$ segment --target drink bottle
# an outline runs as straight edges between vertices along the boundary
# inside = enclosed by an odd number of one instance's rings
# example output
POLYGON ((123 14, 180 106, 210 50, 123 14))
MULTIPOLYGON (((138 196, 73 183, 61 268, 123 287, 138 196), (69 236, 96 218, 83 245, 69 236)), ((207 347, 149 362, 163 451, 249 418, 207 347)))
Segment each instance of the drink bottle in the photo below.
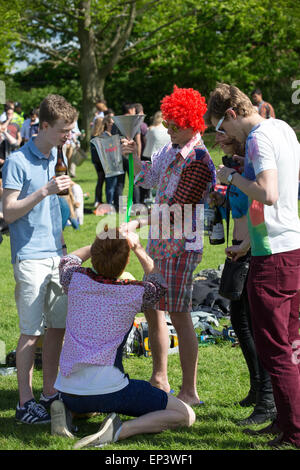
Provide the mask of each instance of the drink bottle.
POLYGON ((207 187, 206 196, 204 200, 204 233, 205 235, 209 235, 212 229, 212 225, 214 218, 214 208, 210 207, 210 193, 213 192, 213 188, 211 183, 208 183, 207 187))
MULTIPOLYGON (((55 168, 55 176, 57 177, 68 174, 68 169, 64 161, 63 155, 62 146, 58 146, 57 149, 57 162, 55 168)), ((58 193, 56 193, 60 196, 64 195, 68 195, 69 191, 68 187, 67 189, 64 190, 58 193)))
POLYGON ((212 222, 211 230, 209 233, 209 241, 211 245, 216 245, 224 243, 225 241, 223 222, 220 210, 217 206, 215 206, 214 211, 214 218, 212 222))

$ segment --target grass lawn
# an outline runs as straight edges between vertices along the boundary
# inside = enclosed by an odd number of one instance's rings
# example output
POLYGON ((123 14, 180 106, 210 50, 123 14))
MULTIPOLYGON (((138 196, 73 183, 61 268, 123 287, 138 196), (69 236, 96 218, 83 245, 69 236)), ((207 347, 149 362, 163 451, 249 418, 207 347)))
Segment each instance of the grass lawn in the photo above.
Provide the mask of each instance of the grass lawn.
MULTIPOLYGON (((241 428, 236 425, 236 421, 249 415, 252 409, 244 409, 233 404, 247 394, 249 386, 248 372, 239 347, 233 348, 229 341, 223 344, 199 347, 199 361, 198 384, 201 399, 205 401, 205 405, 196 409, 197 421, 191 429, 180 429, 155 435, 141 435, 107 447, 106 450, 183 450, 248 450, 253 439, 243 434, 241 428)), ((63 438, 51 436, 49 425, 28 426, 16 424, 14 418, 18 395, 16 374, 9 376, 0 376, 0 450, 72 450, 73 441, 63 438)), ((10 249, 9 238, 5 237, 0 247, 0 281, 1 285, 0 340, 5 341, 7 353, 16 348, 19 333, 18 320, 14 298, 14 281, 12 267, 10 261, 10 249)), ((84 225, 77 231, 68 226, 64 232, 69 253, 79 247, 91 243, 95 236, 97 223, 101 219, 90 213, 85 215, 84 225)), ((76 181, 81 185, 84 191, 90 193, 90 197, 86 202, 86 209, 93 209, 96 174, 92 163, 88 159, 77 171, 76 181)), ((124 360, 125 369, 132 378, 148 379, 151 372, 151 358, 139 357, 132 357, 124 360)), ((224 261, 224 246, 210 246, 207 239, 202 263, 198 269, 215 268, 224 261)), ((178 355, 171 355, 169 359, 169 379, 172 388, 178 393, 181 381, 181 371, 178 355)), ((99 416, 86 420, 78 420, 79 437, 96 432, 103 417, 99 416)), ((136 259, 132 255, 127 270, 137 278, 141 278, 142 270, 136 259)), ((42 389, 42 372, 34 369, 34 389, 37 400, 42 389)), ((220 162, 222 154, 220 150, 212 150, 212 155, 216 165, 220 162)), ((259 449, 265 449, 265 438, 255 438, 260 445, 259 449)), ((210 149, 212 141, 209 135, 206 141, 210 149)))

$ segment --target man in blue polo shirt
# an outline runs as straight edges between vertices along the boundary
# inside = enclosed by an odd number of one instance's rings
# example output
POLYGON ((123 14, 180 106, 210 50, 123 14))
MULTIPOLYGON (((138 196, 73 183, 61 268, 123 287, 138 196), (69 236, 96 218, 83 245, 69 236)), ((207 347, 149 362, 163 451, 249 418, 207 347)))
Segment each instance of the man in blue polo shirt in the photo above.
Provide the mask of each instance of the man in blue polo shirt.
POLYGON ((54 384, 57 374, 59 357, 64 334, 67 303, 59 282, 58 264, 65 248, 63 239, 60 207, 57 193, 69 187, 71 182, 70 178, 66 175, 55 178, 56 147, 65 143, 75 125, 78 115, 76 110, 60 95, 48 95, 40 105, 40 126, 39 133, 20 149, 9 156, 3 167, 3 209, 4 217, 9 226, 10 232, 12 261, 16 283, 15 296, 19 316, 20 336, 16 352, 16 359, 18 372, 19 400, 16 412, 16 420, 27 424, 50 422, 50 416, 47 409, 57 396, 54 384), (32 388, 32 373, 36 345, 40 337, 47 326, 43 344, 43 390, 39 404, 35 401, 32 388))

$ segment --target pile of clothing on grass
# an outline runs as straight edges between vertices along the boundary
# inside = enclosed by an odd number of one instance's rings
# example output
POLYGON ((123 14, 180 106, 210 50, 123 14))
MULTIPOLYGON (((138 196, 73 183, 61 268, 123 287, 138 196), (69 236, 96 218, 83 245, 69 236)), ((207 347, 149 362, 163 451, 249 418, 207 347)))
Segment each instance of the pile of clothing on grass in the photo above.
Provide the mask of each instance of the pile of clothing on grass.
MULTIPOLYGON (((193 280, 192 303, 192 308, 191 315, 193 323, 198 339, 199 345, 207 345, 213 343, 218 343, 224 339, 232 342, 232 346, 238 345, 237 339, 231 326, 226 326, 221 329, 217 329, 220 325, 219 320, 223 318, 229 318, 229 311, 230 301, 219 295, 219 287, 223 264, 216 269, 208 269, 200 271, 195 275, 193 280)), ((137 317, 124 347, 124 355, 128 357, 132 355, 143 355, 147 357, 151 356, 151 347, 148 335, 148 325, 146 319, 137 317)), ((178 352, 178 341, 176 332, 172 324, 170 317, 166 314, 166 318, 170 340, 168 353, 173 354, 178 352)))

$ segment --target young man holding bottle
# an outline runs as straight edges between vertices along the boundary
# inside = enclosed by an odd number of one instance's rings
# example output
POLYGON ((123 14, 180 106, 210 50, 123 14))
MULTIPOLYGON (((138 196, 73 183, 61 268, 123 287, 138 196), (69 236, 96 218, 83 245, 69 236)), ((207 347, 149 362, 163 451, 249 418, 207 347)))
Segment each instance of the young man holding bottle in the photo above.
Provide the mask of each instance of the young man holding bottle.
POLYGON ((57 394, 54 385, 57 373, 59 357, 64 334, 67 300, 60 286, 58 268, 60 257, 67 251, 63 239, 60 207, 57 194, 70 186, 71 182, 69 176, 63 175, 55 178, 55 169, 57 153, 56 147, 64 145, 74 127, 78 115, 76 110, 60 95, 48 95, 40 105, 40 128, 37 136, 33 138, 19 150, 11 154, 6 161, 3 168, 3 210, 5 221, 9 223, 12 261, 16 283, 15 296, 19 316, 20 336, 16 352, 17 372, 19 391, 19 401, 16 412, 16 421, 27 424, 44 423, 50 422, 50 416, 46 409, 57 394), (32 388, 32 375, 36 345, 40 337, 47 326, 43 344, 43 391, 39 404, 35 401, 32 388))

